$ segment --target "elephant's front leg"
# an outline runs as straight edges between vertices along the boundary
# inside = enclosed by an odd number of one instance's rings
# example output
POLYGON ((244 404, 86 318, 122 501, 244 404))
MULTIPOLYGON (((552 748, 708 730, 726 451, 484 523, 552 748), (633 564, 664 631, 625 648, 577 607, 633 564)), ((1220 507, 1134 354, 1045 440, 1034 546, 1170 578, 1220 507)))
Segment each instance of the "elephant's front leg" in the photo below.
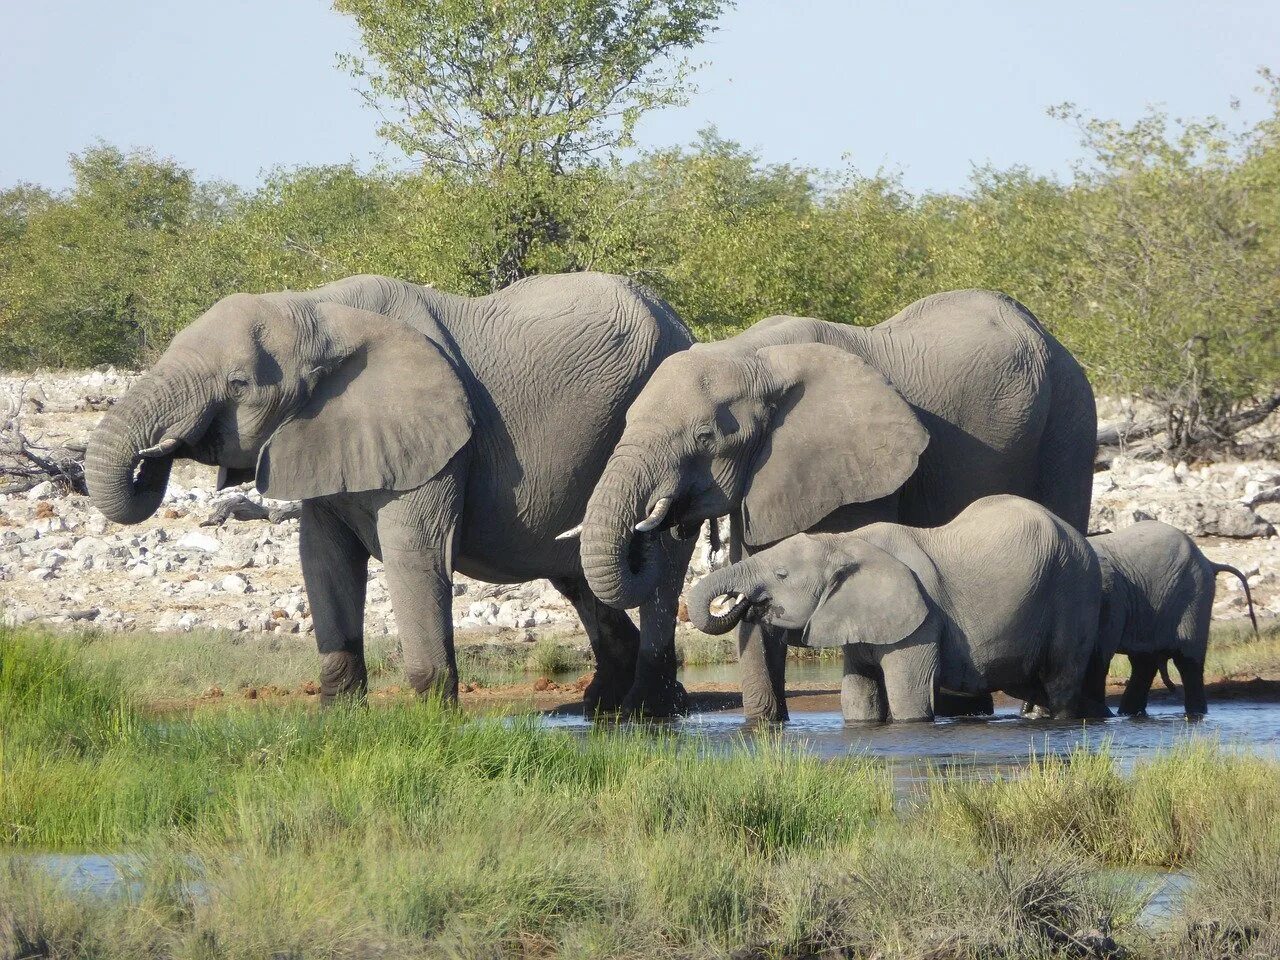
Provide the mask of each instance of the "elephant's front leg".
POLYGON ((789 716, 785 693, 785 669, 787 653, 786 631, 745 620, 739 627, 739 655, 744 712, 748 719, 780 722, 788 720, 789 716))
POLYGON ((363 645, 364 611, 369 553, 355 532, 323 501, 309 500, 303 502, 300 524, 300 551, 302 570, 313 620, 318 650, 321 656, 321 700, 326 704, 343 695, 364 697, 367 681, 363 645))
POLYGON ((933 721, 936 710, 937 673, 939 654, 937 643, 926 639, 910 639, 885 650, 880 656, 879 662, 883 675, 890 717, 895 722, 918 721, 933 721))
POLYGON ((427 485, 397 497, 378 511, 377 526, 388 589, 396 620, 405 671, 411 687, 420 695, 439 694, 450 701, 457 698, 458 679, 453 637, 452 606, 452 575, 455 530, 461 502, 454 484, 440 476, 427 485))
POLYGON ((696 536, 683 541, 664 534, 660 538, 663 553, 664 573, 653 598, 640 606, 640 645, 633 684, 623 703, 623 712, 632 716, 667 717, 685 713, 688 707, 687 693, 677 678, 678 666, 675 645, 675 630, 679 600, 689 562, 696 545, 696 536))
POLYGON ((888 710, 881 672, 877 666, 870 664, 849 644, 843 648, 844 669, 841 686, 841 708, 844 721, 851 724, 872 723, 882 723, 888 719, 888 710))

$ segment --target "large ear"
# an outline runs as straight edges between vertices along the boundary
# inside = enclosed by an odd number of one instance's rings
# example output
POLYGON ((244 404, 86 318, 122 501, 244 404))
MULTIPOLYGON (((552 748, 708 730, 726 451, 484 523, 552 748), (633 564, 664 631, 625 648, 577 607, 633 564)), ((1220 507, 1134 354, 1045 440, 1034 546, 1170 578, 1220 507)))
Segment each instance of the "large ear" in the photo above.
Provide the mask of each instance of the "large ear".
POLYGON ((276 430, 260 452, 257 469, 257 488, 266 496, 282 499, 299 499, 376 489, 405 490, 417 487, 442 470, 469 439, 474 420, 466 392, 452 363, 433 341, 412 328, 384 316, 340 304, 318 304, 316 310, 322 336, 333 344, 303 409, 276 430))
POLYGON ((875 546, 865 544, 859 548, 854 561, 839 572, 828 584, 804 632, 804 641, 813 648, 832 647, 855 643, 894 644, 908 637, 921 626, 929 612, 922 588, 911 569, 895 557, 875 546))
POLYGON ((882 375, 858 356, 823 343, 770 346, 755 352, 778 393, 770 430, 752 467, 744 499, 745 540, 753 545, 768 544, 808 529, 845 504, 870 502, 892 494, 913 474, 930 437, 912 409, 882 375))

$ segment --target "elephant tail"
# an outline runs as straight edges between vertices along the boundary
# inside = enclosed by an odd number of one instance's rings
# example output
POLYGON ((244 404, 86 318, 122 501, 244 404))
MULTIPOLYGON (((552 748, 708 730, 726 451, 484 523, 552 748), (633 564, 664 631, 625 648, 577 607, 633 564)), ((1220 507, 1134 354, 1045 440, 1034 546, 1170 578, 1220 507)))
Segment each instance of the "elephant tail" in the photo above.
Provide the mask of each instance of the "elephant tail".
POLYGON ((1167 689, 1172 692, 1177 692, 1177 687, 1172 681, 1168 672, 1168 663, 1167 659, 1161 659, 1159 666, 1160 675, 1167 689))
POLYGON ((1238 569, 1228 564, 1212 563, 1215 575, 1224 572, 1230 573, 1237 577, 1243 586, 1248 606, 1249 615, 1255 636, 1255 640, 1259 638, 1259 630, 1249 584, 1245 575, 1238 569))

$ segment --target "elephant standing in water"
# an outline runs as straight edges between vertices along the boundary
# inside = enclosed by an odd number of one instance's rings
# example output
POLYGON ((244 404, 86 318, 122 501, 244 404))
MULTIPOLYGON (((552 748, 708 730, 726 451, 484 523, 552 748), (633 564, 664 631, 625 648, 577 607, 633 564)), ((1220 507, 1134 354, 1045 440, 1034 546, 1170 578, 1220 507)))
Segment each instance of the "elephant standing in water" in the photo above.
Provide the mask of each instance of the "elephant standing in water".
POLYGON ((1172 658, 1184 684, 1185 713, 1192 717, 1207 713, 1204 673, 1217 574, 1224 572, 1237 576, 1245 591, 1250 618, 1256 635, 1257 625, 1248 579, 1236 567, 1211 561, 1187 534, 1159 521, 1143 521, 1118 531, 1088 538, 1099 559, 1103 588, 1100 636, 1108 661, 1115 652, 1129 656, 1132 671, 1118 712, 1127 715, 1144 714, 1155 673, 1165 671, 1168 659, 1172 658))
MULTIPOLYGON (((665 360, 629 410, 625 430, 589 501, 581 534, 583 568, 596 597, 621 609, 648 602, 663 581, 669 528, 686 535, 705 519, 731 516, 731 558, 735 560, 799 532, 848 531, 882 519, 917 526, 940 526, 980 497, 1001 493, 1019 495, 1045 506, 1083 534, 1088 521, 1096 437, 1096 411, 1092 391, 1078 363, 1019 302, 988 291, 960 291, 928 296, 876 326, 864 328, 795 317, 772 317, 727 340, 695 347, 665 360)), ((784 719, 785 636, 746 622, 739 635, 745 710, 753 718, 784 719)))
POLYGON ((178 334, 154 367, 102 421, 89 445, 85 471, 92 500, 110 520, 134 524, 152 515, 161 503, 175 457, 221 466, 220 485, 253 479, 265 496, 302 500, 301 561, 322 661, 322 696, 364 692, 363 618, 369 556, 384 562, 408 678, 415 690, 457 696, 451 581, 453 570, 496 583, 548 577, 575 606, 591 639, 599 669, 585 697, 589 711, 669 705, 677 694, 673 637, 676 605, 693 544, 664 541, 638 631, 626 614, 598 601, 583 577, 576 543, 556 541, 555 534, 581 517, 592 489, 622 432, 625 411, 662 360, 689 347, 693 339, 670 307, 625 279, 598 274, 531 277, 489 297, 464 298, 381 277, 352 277, 309 292, 230 296, 178 334))
POLYGON ((1098 562, 1083 535, 1046 509, 1023 498, 1003 495, 983 498, 966 507, 952 522, 932 529, 878 522, 847 534, 799 534, 703 578, 688 597, 691 622, 708 633, 724 633, 745 617, 803 632, 813 647, 843 646, 842 711, 847 722, 933 720, 940 690, 971 696, 1001 691, 1046 705, 1053 717, 1109 716, 1104 700, 1107 663, 1097 643, 1101 589, 1098 562), (710 610, 714 600, 730 597, 733 605, 721 616, 710 610))

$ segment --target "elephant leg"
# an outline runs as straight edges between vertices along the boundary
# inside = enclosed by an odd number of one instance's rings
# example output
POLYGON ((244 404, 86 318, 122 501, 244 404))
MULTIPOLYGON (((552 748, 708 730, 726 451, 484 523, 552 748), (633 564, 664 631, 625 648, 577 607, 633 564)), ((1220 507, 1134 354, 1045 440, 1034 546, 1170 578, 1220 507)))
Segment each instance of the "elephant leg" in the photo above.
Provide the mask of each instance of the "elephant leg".
POLYGON ((1081 714, 1087 718, 1096 719, 1110 718, 1112 714, 1106 703, 1106 680, 1109 672, 1110 656, 1097 650, 1090 660, 1086 671, 1083 690, 1080 703, 1081 714))
POLYGON ((453 637, 452 602, 452 578, 457 522, 462 510, 460 471, 456 465, 427 484, 407 493, 394 495, 377 510, 377 531, 407 679, 416 693, 423 696, 439 695, 449 701, 457 698, 458 679, 453 637))
POLYGON ((753 622, 744 621, 739 627, 739 655, 744 712, 748 719, 775 722, 782 722, 790 719, 785 694, 785 669, 787 650, 785 631, 753 622))
POLYGON ((883 674, 890 718, 896 722, 933 721, 936 710, 936 686, 938 655, 938 644, 931 642, 914 642, 889 647, 880 655, 879 664, 883 674))
POLYGON ((862 658, 855 657, 849 647, 843 649, 844 669, 842 678, 840 700, 843 719, 847 724, 882 723, 888 719, 888 705, 880 669, 875 665, 865 663, 862 658))
POLYGON ((631 716, 669 717, 687 712, 688 703, 686 691, 677 678, 678 665, 675 646, 675 630, 679 600, 689 562, 696 545, 696 538, 681 540, 663 535, 664 574, 653 597, 640 606, 640 646, 633 684, 624 701, 623 711, 631 716))
POLYGON ((1179 672, 1184 690, 1184 708, 1187 716, 1202 716, 1208 713, 1204 681, 1204 661, 1191 659, 1183 654, 1178 653, 1173 655, 1173 661, 1179 672))
POLYGON ((363 699, 367 688, 363 627, 369 552, 355 532, 330 509, 320 502, 309 500, 303 502, 300 523, 300 553, 303 576, 314 625, 317 648, 321 658, 321 703, 332 703, 335 698, 348 695, 363 699))
POLYGON ((1119 714, 1124 715, 1145 715, 1150 689, 1160 665, 1160 657, 1150 654, 1131 654, 1129 658, 1131 665, 1131 675, 1129 679, 1119 707, 1119 714))
POLYGON ((634 678, 640 639, 639 631, 626 613, 603 604, 592 593, 584 578, 553 579, 553 584, 573 605, 589 637, 596 664, 595 675, 584 693, 584 712, 588 716, 619 711, 634 678))
POLYGON ((440 550, 433 554, 384 549, 383 554, 388 588, 397 625, 406 676, 415 693, 425 696, 439 693, 447 700, 456 700, 458 681, 453 637, 451 573, 440 550))

